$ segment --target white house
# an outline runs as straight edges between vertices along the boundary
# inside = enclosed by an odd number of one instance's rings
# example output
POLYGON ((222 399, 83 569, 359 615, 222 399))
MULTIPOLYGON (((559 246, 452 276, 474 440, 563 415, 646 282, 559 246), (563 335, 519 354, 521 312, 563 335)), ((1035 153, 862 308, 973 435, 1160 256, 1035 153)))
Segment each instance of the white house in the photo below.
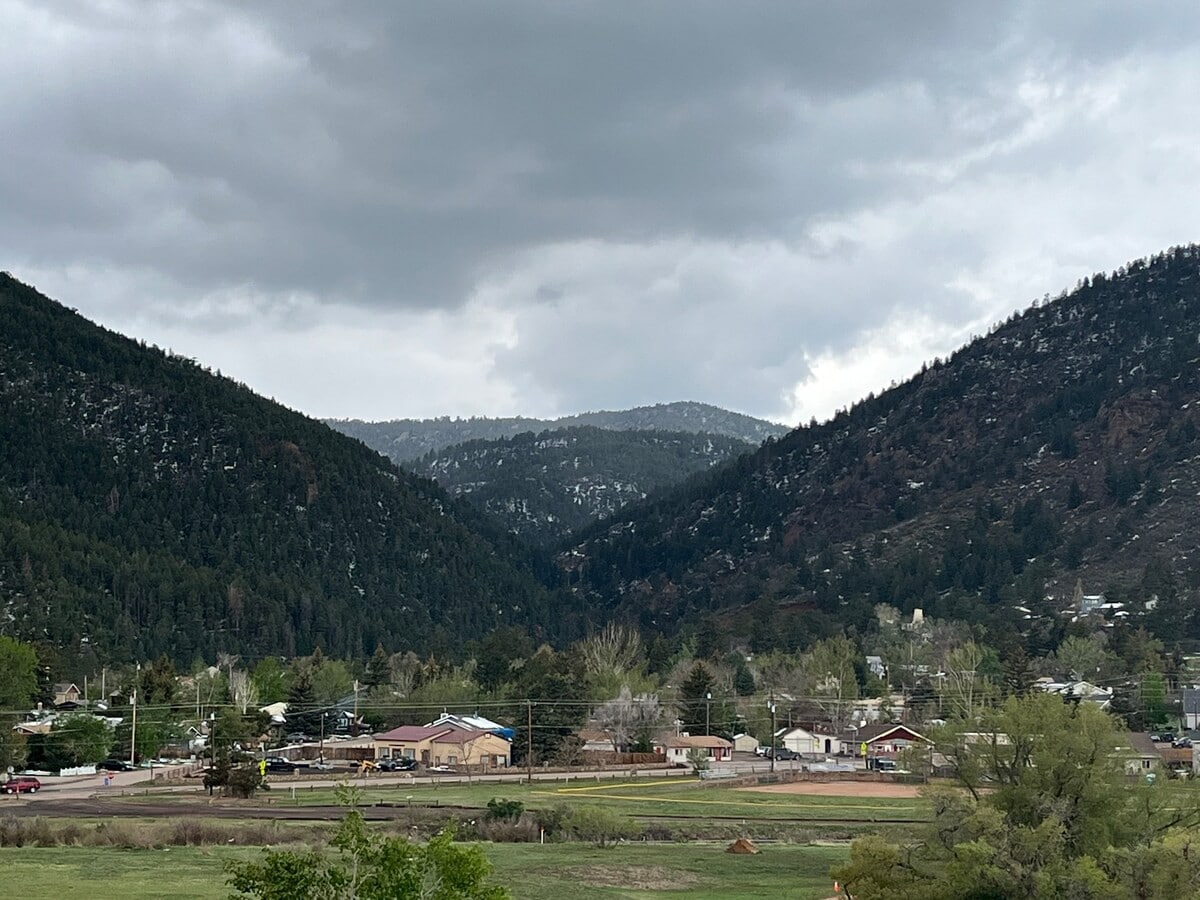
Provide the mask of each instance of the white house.
POLYGON ((663 755, 668 763, 677 764, 686 764, 689 760, 689 755, 696 749, 706 751, 708 760, 714 762, 730 760, 733 750, 733 744, 729 740, 715 736, 681 734, 666 736, 655 740, 654 751, 663 755))
POLYGON ((782 729, 777 733, 776 741, 779 746, 797 753, 806 754, 834 754, 839 751, 840 741, 831 725, 814 725, 810 727, 799 726, 782 729))

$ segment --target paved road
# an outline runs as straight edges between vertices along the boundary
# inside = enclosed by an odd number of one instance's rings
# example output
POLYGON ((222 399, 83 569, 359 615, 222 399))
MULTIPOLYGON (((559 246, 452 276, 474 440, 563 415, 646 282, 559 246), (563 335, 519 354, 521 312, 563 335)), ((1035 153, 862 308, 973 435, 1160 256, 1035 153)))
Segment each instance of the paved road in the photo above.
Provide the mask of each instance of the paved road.
MULTIPOLYGON (((168 766, 109 774, 106 785, 104 772, 92 776, 52 777, 42 778, 43 789, 35 795, 21 795, 20 799, 35 802, 54 799, 69 800, 109 797, 116 800, 125 794, 204 792, 200 778, 188 779, 184 785, 158 783, 161 778, 177 778, 188 770, 189 766, 168 766)), ((350 769, 309 776, 268 776, 268 782, 277 790, 325 788, 347 781, 361 787, 474 783, 518 783, 527 780, 527 772, 518 768, 512 768, 499 773, 483 775, 412 775, 408 773, 378 773, 362 776, 350 769)), ((533 780, 539 782, 600 782, 613 779, 695 777, 691 770, 680 768, 641 768, 632 767, 581 772, 533 772, 533 780)), ((765 773, 770 771, 770 761, 748 755, 743 757, 714 764, 714 768, 740 774, 765 773)), ((800 771, 801 761, 780 761, 776 763, 776 772, 800 771)), ((19 798, 0 795, 0 811, 19 798)))

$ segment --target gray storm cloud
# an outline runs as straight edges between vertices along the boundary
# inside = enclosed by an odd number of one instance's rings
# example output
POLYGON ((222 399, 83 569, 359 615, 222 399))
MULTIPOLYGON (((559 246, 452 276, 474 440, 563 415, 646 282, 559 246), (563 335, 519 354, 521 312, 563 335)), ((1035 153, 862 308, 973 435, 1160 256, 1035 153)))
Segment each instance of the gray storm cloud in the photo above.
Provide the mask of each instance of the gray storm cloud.
POLYGON ((0 264, 107 324, 184 350, 309 413, 377 418, 448 413, 555 413, 691 397, 792 421, 826 413, 908 372, 999 317, 1088 273, 1196 236, 1190 218, 1199 190, 1195 84, 1200 30, 1184 4, 729 3, 181 4, 41 5, 8 0, 0 15, 0 264))

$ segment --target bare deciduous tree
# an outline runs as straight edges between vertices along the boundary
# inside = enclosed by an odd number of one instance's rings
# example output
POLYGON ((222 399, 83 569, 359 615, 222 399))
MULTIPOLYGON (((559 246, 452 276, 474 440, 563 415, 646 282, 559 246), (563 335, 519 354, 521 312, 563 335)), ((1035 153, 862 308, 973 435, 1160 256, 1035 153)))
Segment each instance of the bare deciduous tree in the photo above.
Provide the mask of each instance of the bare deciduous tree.
POLYGON ((616 752, 626 751, 638 738, 648 738, 664 724, 664 712, 656 695, 639 695, 635 697, 626 685, 617 697, 604 703, 597 709, 594 718, 599 728, 607 734, 616 752))

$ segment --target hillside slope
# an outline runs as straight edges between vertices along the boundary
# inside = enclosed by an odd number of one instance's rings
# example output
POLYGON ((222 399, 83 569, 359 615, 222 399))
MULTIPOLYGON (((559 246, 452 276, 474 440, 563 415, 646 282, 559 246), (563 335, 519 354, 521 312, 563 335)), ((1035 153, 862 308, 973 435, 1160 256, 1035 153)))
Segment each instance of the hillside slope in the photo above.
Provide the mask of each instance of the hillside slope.
POLYGON ((471 441, 510 438, 522 434, 584 426, 618 431, 651 430, 712 434, 730 437, 755 445, 770 437, 784 435, 789 429, 774 423, 697 402, 674 402, 619 411, 590 412, 549 420, 521 417, 452 419, 448 417, 424 420, 406 419, 378 422, 330 419, 325 421, 333 428, 358 439, 398 463, 405 463, 449 447, 471 441))
POLYGON ((193 363, 106 331, 6 275, 0 275, 0 589, 5 631, 73 647, 94 646, 144 659, 165 651, 185 662, 223 650, 253 656, 310 652, 316 645, 338 655, 368 654, 380 640, 389 648, 441 653, 502 623, 528 625, 533 632, 556 638, 572 623, 532 575, 532 563, 464 523, 479 518, 429 481, 397 470, 375 452, 193 363))
POLYGON ((979 623, 997 634, 1024 638, 1031 650, 1051 646, 1069 618, 1060 613, 1078 583, 1085 592, 1105 591, 1169 641, 1200 638, 1195 599, 1200 576, 1200 344, 1200 249, 1186 246, 1085 281, 1071 293, 1032 308, 879 397, 872 396, 825 424, 801 428, 722 468, 590 529, 559 560, 584 597, 652 627, 674 629, 698 611, 712 610, 751 635, 756 646, 797 645, 848 626, 869 631, 876 602, 979 623))
POLYGON ((673 484, 753 448, 749 443, 719 435, 661 431, 615 431, 589 427, 573 427, 492 440, 472 441, 438 451, 408 465, 414 472, 433 478, 453 495, 462 496, 506 529, 542 546, 559 542, 569 534, 664 486, 673 484))

